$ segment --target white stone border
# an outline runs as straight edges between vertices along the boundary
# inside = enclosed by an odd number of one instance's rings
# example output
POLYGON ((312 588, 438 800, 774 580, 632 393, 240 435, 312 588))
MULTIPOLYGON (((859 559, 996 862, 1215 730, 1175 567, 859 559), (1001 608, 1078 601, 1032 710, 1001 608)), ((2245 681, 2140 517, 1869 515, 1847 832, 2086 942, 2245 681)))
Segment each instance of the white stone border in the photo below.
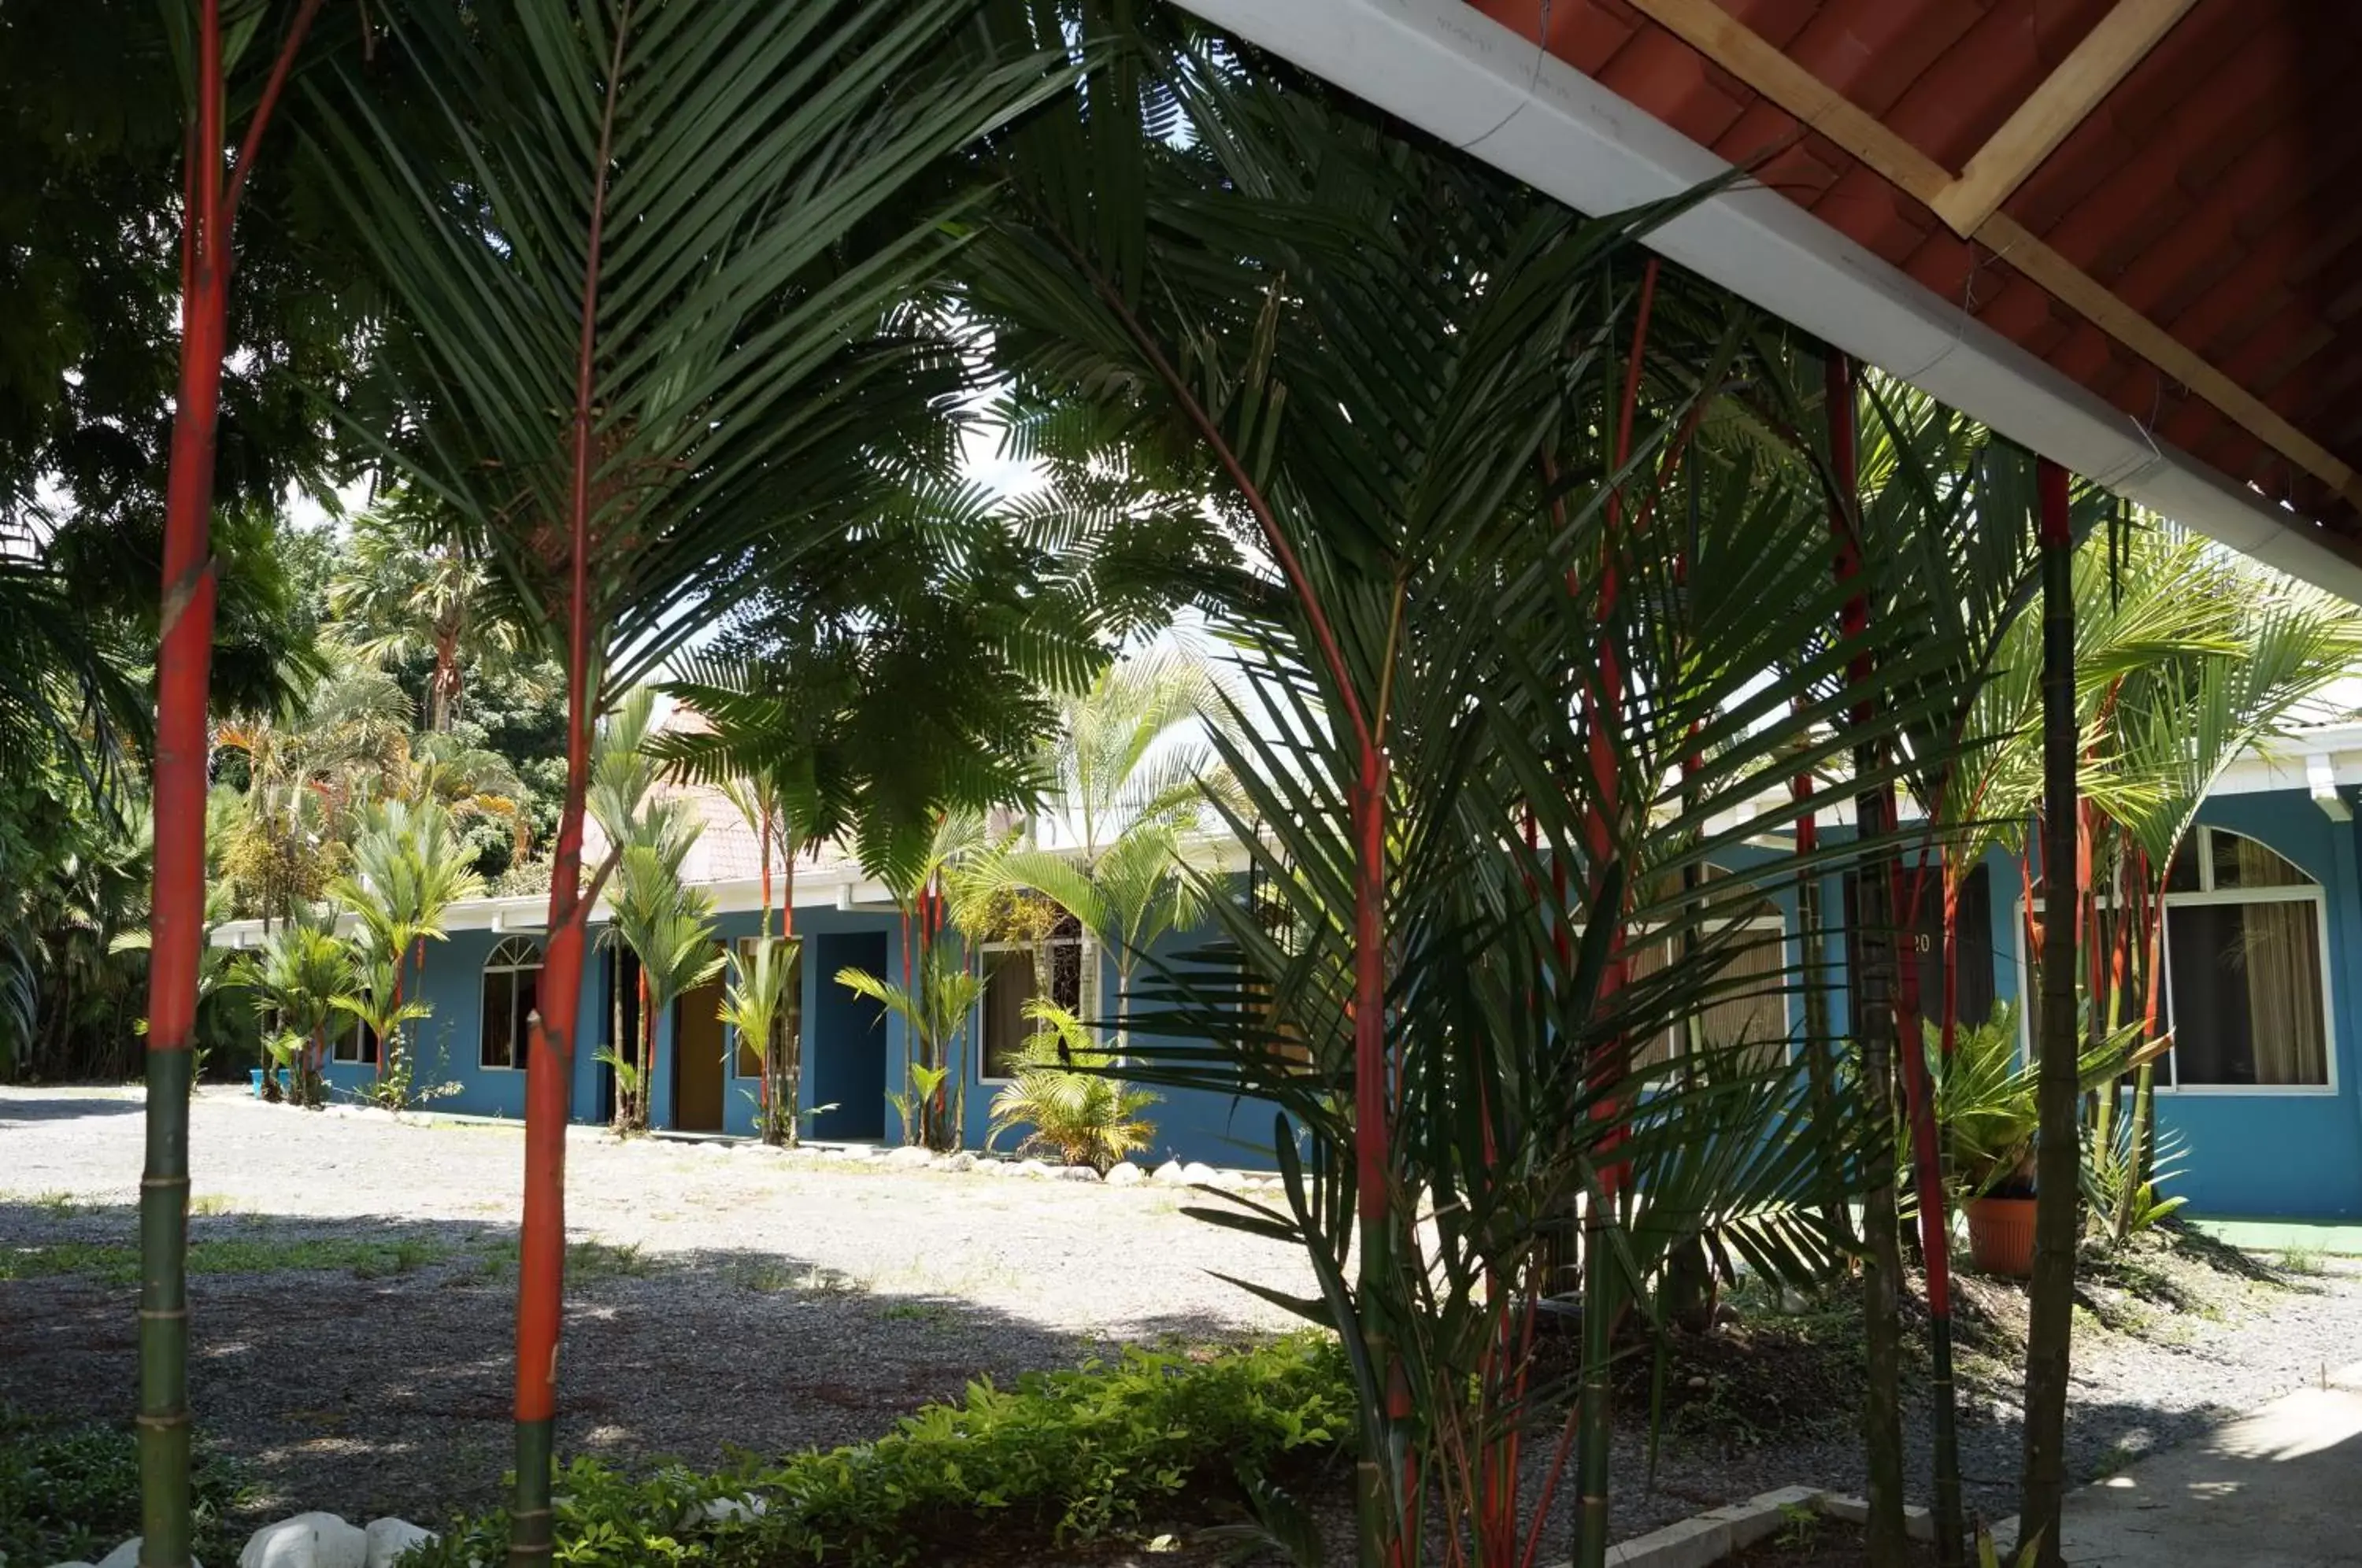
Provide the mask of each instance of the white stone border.
MULTIPOLYGON (((1868 1507, 1864 1500, 1800 1485, 1767 1492, 1739 1503, 1717 1507, 1610 1548, 1606 1560, 1610 1568, 1707 1568, 1779 1531, 1799 1508, 1810 1508, 1828 1517, 1858 1523, 1867 1518, 1868 1507)), ((1905 1506, 1906 1532, 1915 1540, 1933 1540, 1933 1521, 1925 1507, 1905 1506)))

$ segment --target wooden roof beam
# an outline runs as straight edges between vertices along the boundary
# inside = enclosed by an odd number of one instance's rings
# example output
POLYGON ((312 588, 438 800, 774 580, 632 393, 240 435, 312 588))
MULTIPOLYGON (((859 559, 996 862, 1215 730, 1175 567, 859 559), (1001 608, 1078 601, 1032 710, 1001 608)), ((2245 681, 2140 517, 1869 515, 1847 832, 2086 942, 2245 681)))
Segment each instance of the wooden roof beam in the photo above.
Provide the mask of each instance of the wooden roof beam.
POLYGON ((2192 7, 2196 0, 2119 0, 1967 163, 1963 172, 1929 204, 1937 215, 1964 238, 1974 233, 2192 7))
MULTIPOLYGON (((2004 213, 1991 212, 1970 236, 2017 271, 2089 320, 2094 326, 2200 396, 2297 468, 2311 474, 2358 507, 2362 507, 2362 475, 2233 379, 2141 314, 2004 213)), ((1625 0, 1817 134, 1838 145, 1900 190, 1931 208, 1955 182, 1949 173, 1913 144, 1822 82, 1713 0, 1625 0)), ((2147 0, 2125 0, 2119 12, 2147 0)))

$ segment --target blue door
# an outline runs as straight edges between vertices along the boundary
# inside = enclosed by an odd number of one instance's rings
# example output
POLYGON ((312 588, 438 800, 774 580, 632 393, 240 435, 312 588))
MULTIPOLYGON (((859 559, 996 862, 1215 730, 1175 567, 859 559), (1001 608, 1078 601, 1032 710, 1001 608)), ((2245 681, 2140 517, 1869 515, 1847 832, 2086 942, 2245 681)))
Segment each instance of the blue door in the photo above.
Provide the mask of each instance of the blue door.
POLYGON ((817 991, 809 1037, 812 1104, 835 1107, 814 1117, 810 1134, 818 1139, 845 1141, 879 1140, 885 1136, 887 1114, 887 1043, 883 1004, 859 997, 834 980, 840 969, 853 966, 882 977, 888 977, 888 937, 885 932, 822 934, 811 939, 817 956, 817 991))

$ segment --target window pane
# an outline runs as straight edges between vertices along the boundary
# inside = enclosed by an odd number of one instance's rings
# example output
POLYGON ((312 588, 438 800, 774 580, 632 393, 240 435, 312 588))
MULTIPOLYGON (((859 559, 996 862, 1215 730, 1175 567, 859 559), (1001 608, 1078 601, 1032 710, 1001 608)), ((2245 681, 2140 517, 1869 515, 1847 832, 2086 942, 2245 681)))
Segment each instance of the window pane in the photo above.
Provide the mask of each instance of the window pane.
POLYGON ((999 954, 988 980, 984 1007, 983 1076, 990 1079, 1013 1077, 1016 1057, 1034 1026, 1023 1014, 1023 1006, 1034 994, 1034 961, 1031 951, 1010 950, 999 954))
POLYGON ((373 1065, 379 1061, 380 1050, 379 1037, 375 1030, 356 1021, 355 1032, 358 1038, 359 1060, 365 1065, 373 1065))
POLYGON ((481 1021, 480 1064, 486 1067, 509 1067, 514 1066, 512 1032, 513 1025, 514 972, 505 970, 489 970, 484 974, 481 1021))
POLYGON ((526 1066, 530 1059, 530 1030, 528 1021, 537 1007, 540 969, 535 968, 516 971, 513 980, 515 998, 511 1035, 513 1064, 521 1068, 526 1066))
MULTIPOLYGON (((1677 1028, 1667 1028, 1644 1042, 1636 1042, 1630 1057, 1634 1068, 1653 1066, 1671 1061, 1679 1052, 1681 1032, 1677 1028)), ((1660 942, 1630 948, 1625 955, 1627 981, 1639 981, 1664 970, 1671 955, 1669 944, 1660 942)))
MULTIPOLYGON (((1047 997, 1058 1006, 1080 1016, 1083 1011, 1083 949, 1080 940, 1062 940, 1052 941, 1047 947, 1052 974, 1047 997)), ((1030 986, 1032 962, 1030 953, 1024 958, 1030 986)))
POLYGON ((2328 1079, 2318 933, 2319 905, 2308 900, 2281 903, 2179 905, 2168 909, 2167 939, 2175 1028, 2174 1077, 2179 1085, 2325 1086, 2328 1079))
POLYGON ((2255 840, 2219 830, 2210 830, 2215 885, 2217 889, 2253 888, 2311 885, 2312 879, 2280 855, 2255 840))
POLYGON ((1788 1023, 1786 957, 1781 933, 1767 930, 1745 932, 1736 951, 1716 975, 1717 998, 1696 1017, 1694 1036, 1708 1049, 1749 1044, 1744 1060, 1751 1066, 1766 1069, 1785 1060, 1788 1023))

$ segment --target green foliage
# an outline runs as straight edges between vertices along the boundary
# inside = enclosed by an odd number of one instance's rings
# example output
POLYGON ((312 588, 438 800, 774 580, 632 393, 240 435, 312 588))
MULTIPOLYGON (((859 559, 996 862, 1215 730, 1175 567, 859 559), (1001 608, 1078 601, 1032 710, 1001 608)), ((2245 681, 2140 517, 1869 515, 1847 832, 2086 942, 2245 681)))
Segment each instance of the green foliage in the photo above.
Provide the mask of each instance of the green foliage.
MULTIPOLYGON (((2032 1153, 2039 1120, 2036 1099, 2038 1064, 2020 1058, 2018 1013, 2014 1003, 2003 1003, 1984 1023, 1957 1030, 1953 1056, 1947 1062, 1939 1050, 1940 1032, 1933 1022, 1922 1026, 1939 1132, 1946 1141, 1946 1164, 1961 1202, 2007 1187, 2024 1197, 2032 1179, 2032 1153)), ((2137 1021, 2082 1052, 2078 1070, 2085 1092, 2108 1085, 2127 1069, 2155 1058, 2163 1049, 2163 1042, 2142 1043, 2137 1021)), ((1897 1129, 1897 1141, 1907 1139, 1907 1130, 1897 1129)))
POLYGON ((733 949, 729 955, 730 977, 718 1018, 744 1042, 754 1042, 765 1089, 758 1102, 759 1133, 766 1142, 793 1145, 799 1141, 800 1073, 784 1058, 800 1043, 782 1036, 799 1033, 800 943, 791 939, 776 939, 766 933, 746 951, 733 949))
POLYGON ((1129 1086, 1112 1074, 1120 1064, 1070 1012, 1039 997, 1027 1001, 1024 1013, 1039 1026, 1021 1050, 1012 1081, 997 1094, 991 1108, 991 1138, 1016 1128, 1026 1129, 1019 1154, 1051 1153, 1065 1164, 1087 1165, 1100 1173, 1152 1143, 1156 1128, 1139 1115, 1160 1099, 1155 1094, 1129 1086))
MULTIPOLYGON (((1028 1374, 1007 1390, 980 1380, 956 1404, 926 1406, 877 1441, 797 1454, 775 1464, 752 1461, 712 1475, 672 1466, 634 1480, 588 1458, 575 1461, 560 1478, 557 1560, 582 1568, 634 1568, 675 1561, 754 1566, 802 1561, 878 1566, 932 1560, 934 1549, 1093 1540, 1120 1530, 1153 1508, 1242 1476, 1262 1477, 1326 1454, 1352 1430, 1352 1398, 1335 1347, 1301 1336, 1253 1349, 1199 1357, 1128 1348, 1120 1359, 1065 1372, 1028 1374)), ((470 1561, 494 1562, 507 1533, 502 1517, 466 1522, 407 1562, 409 1568, 458 1568, 470 1561)))
MULTIPOLYGON (((28 1565, 71 1561, 93 1562, 140 1529, 140 1485, 135 1435, 128 1430, 95 1424, 66 1425, 41 1421, 0 1406, 0 1563, 28 1565)), ((202 1560, 226 1563, 237 1549, 225 1519, 239 1500, 240 1486, 235 1473, 221 1459, 200 1447, 191 1478, 194 1519, 193 1553, 202 1560)))
POLYGON ((906 1141, 941 1150, 956 1147, 962 1134, 958 1118, 943 1090, 946 1080, 965 1078, 964 1043, 986 981, 945 951, 943 943, 929 944, 911 987, 892 983, 853 966, 839 969, 834 980, 856 995, 878 1002, 903 1021, 913 1043, 909 1068, 910 1088, 889 1096, 901 1115, 906 1141))
MULTIPOLYGON (((335 934, 331 919, 304 910, 273 928, 260 947, 238 967, 238 982, 249 992, 257 1013, 276 1028, 269 1045, 274 1064, 292 1067, 292 1095, 300 1105, 315 1106, 325 1101, 319 1074, 333 1023, 351 1008, 346 1006, 357 983, 354 948, 335 934)), ((276 1077, 265 1080, 274 1089, 276 1077)))
MULTIPOLYGON (((2156 1228, 2183 1207, 2187 1198, 2164 1192, 2164 1187, 2180 1175, 2188 1146, 2177 1129, 2161 1131, 2151 1146, 2143 1151, 2139 1124, 2130 1116, 2114 1117, 2104 1138, 2094 1129, 2087 1128, 2079 1146, 2081 1160, 2081 1187, 2088 1212, 2102 1220, 2114 1220, 2110 1232, 2118 1240, 2156 1228)), ((2112 1085, 2103 1092, 2115 1093, 2112 1085)))

